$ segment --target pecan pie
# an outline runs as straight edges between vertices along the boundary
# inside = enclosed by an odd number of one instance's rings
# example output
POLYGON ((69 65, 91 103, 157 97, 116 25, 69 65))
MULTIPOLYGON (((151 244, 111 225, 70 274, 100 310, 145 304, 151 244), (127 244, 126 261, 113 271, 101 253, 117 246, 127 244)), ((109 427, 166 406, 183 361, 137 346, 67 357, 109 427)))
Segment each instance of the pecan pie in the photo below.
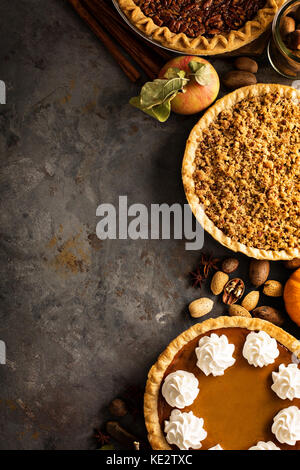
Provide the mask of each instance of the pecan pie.
POLYGON ((216 102, 197 123, 191 133, 187 143, 182 170, 183 181, 187 198, 195 215, 209 233, 222 244, 235 251, 240 251, 252 257, 260 259, 292 259, 300 256, 299 242, 300 230, 300 92, 288 86, 257 84, 239 89, 216 102))
POLYGON ((196 324, 176 338, 159 357, 156 363, 149 372, 145 395, 144 406, 145 421, 151 446, 156 450, 187 449, 215 450, 300 450, 300 368, 298 359, 300 354, 300 342, 283 330, 263 320, 243 317, 224 317, 224 316, 196 324))
POLYGON ((212 55, 234 50, 252 41, 265 31, 271 22, 278 8, 285 0, 118 0, 119 5, 130 21, 147 36, 158 42, 162 45, 178 51, 191 54, 212 55))

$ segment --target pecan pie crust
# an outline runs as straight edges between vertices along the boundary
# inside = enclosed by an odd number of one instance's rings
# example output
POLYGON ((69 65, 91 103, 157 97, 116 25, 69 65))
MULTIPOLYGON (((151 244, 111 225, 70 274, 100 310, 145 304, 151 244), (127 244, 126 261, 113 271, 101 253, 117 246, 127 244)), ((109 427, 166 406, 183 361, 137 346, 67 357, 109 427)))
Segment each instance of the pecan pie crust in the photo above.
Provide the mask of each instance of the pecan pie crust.
POLYGON ((272 260, 299 258, 300 211, 300 92, 290 87, 272 84, 259 84, 239 89, 219 100, 205 114, 195 126, 188 139, 182 167, 183 182, 187 198, 195 216, 208 232, 219 242, 234 251, 239 251, 251 257, 272 260))
POLYGON ((169 0, 118 0, 119 6, 133 25, 139 29, 145 35, 164 46, 187 54, 212 55, 227 52, 237 49, 251 42, 260 36, 270 25, 278 8, 283 4, 285 0, 220 0, 217 6, 210 0, 183 0, 179 1, 169 0))
POLYGON ((159 420, 158 405, 160 389, 162 381, 167 370, 178 352, 191 341, 203 334, 216 330, 226 328, 245 328, 251 331, 264 331, 267 333, 279 343, 300 358, 300 342, 285 331, 278 327, 264 320, 254 318, 221 316, 217 318, 213 318, 194 325, 174 339, 160 356, 149 371, 144 400, 144 411, 146 427, 148 432, 148 439, 153 449, 158 450, 170 450, 172 449, 166 440, 159 420))

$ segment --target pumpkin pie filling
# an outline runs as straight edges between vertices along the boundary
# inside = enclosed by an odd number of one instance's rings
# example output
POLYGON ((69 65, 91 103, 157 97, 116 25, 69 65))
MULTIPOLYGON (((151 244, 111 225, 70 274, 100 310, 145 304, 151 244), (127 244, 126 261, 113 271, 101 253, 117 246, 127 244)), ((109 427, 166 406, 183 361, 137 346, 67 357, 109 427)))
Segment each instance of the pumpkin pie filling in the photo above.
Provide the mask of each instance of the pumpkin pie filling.
MULTIPOLYGON (((282 400, 271 390, 272 380, 272 372, 278 370, 280 364, 287 365, 293 363, 294 356, 288 349, 277 342, 279 354, 274 363, 261 368, 251 366, 243 356, 242 351, 247 336, 250 332, 247 328, 221 328, 199 336, 187 343, 175 356, 165 372, 162 384, 167 375, 178 370, 182 370, 193 373, 199 382, 199 393, 192 405, 186 407, 180 412, 187 412, 192 411, 194 415, 204 420, 204 428, 207 433, 206 439, 202 441, 202 450, 207 450, 219 443, 224 450, 246 450, 255 445, 259 441, 271 441, 281 449, 300 450, 300 440, 293 446, 279 443, 271 430, 273 419, 279 411, 293 405, 300 408, 300 398, 282 400), (196 366, 197 358, 195 352, 200 338, 211 335, 212 332, 220 336, 225 334, 229 342, 235 345, 233 356, 236 360, 234 365, 225 370, 224 375, 216 377, 211 375, 207 376, 196 366)), ((164 422, 169 419, 172 410, 163 397, 160 389, 158 400, 158 413, 159 421, 162 431, 164 428, 164 422)))

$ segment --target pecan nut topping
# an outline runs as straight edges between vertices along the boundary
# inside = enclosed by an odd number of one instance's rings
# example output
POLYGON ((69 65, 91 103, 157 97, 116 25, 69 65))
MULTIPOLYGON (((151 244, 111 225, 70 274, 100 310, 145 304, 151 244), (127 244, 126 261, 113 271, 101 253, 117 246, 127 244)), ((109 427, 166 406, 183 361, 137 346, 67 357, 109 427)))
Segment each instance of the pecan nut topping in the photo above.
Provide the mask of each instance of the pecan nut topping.
POLYGON ((243 295, 245 290, 245 286, 243 280, 239 278, 236 278, 229 280, 225 286, 223 292, 223 302, 230 305, 236 303, 243 295))
POLYGON ((166 0, 134 0, 137 6, 139 6, 144 14, 149 17, 159 26, 166 26, 174 33, 184 33, 188 36, 193 38, 202 35, 210 37, 215 34, 224 33, 241 28, 248 20, 252 20, 260 9, 264 7, 266 0, 166 0))

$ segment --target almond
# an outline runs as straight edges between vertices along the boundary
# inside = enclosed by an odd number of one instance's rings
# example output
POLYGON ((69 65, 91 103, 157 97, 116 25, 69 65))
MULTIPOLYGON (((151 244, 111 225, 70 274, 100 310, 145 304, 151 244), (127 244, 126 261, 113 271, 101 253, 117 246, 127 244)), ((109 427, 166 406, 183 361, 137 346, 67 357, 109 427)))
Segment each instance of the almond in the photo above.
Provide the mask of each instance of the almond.
POLYGON ((251 315, 248 310, 246 310, 243 306, 234 304, 229 306, 229 314, 232 316, 238 316, 247 317, 251 317, 251 315))
POLYGON ((197 299, 190 303, 189 307, 189 311, 192 317, 194 318, 198 318, 203 316, 207 314, 212 310, 213 306, 213 302, 211 299, 203 297, 204 298, 201 298, 197 299))
POLYGON ((268 280, 265 284, 263 289, 263 293, 268 296, 275 297, 279 297, 283 295, 283 288, 282 284, 278 281, 274 280, 268 280))
POLYGON ((260 297, 259 291, 251 291, 245 296, 241 304, 246 310, 250 311, 256 308, 257 305, 259 300, 259 295, 260 297))
POLYGON ((229 279, 229 275, 221 271, 217 271, 214 275, 211 282, 211 290, 214 295, 219 295, 223 290, 224 286, 225 286, 229 279))

